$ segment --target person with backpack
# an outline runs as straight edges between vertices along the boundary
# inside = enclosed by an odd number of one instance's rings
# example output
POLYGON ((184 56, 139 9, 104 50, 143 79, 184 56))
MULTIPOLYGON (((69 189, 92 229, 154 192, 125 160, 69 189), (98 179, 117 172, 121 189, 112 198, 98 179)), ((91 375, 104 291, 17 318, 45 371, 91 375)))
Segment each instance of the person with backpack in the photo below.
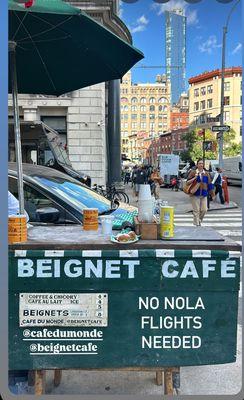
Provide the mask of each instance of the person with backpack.
POLYGON ((219 194, 219 196, 221 204, 224 204, 225 202, 224 197, 223 199, 222 182, 222 170, 218 167, 217 166, 216 170, 212 183, 214 185, 215 189, 215 195, 219 194))

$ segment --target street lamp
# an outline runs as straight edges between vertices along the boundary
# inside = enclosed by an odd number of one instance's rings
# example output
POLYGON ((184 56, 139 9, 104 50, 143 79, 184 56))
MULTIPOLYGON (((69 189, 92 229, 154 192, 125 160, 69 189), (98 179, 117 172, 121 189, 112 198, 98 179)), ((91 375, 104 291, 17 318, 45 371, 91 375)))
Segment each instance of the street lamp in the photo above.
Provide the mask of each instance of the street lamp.
MULTIPOLYGON (((240 0, 237 0, 235 4, 232 7, 228 15, 225 26, 223 27, 223 31, 222 52, 222 61, 221 82, 221 98, 220 119, 220 125, 224 125, 224 86, 225 66, 225 59, 226 39, 227 29, 231 15, 233 12, 238 3, 240 3, 240 0)), ((219 167, 222 168, 223 166, 223 132, 219 132, 219 167)))

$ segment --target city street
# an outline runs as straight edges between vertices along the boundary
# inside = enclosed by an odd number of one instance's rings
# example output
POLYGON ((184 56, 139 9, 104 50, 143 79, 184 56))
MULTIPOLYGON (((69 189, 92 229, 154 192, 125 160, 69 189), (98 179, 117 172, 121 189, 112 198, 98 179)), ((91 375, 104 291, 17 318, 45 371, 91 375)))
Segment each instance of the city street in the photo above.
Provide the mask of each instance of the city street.
MULTIPOLYGON (((95 371, 71 371, 63 371, 63 378, 60 386, 56 388, 53 387, 53 373, 49 372, 47 378, 47 393, 54 394, 68 394, 133 395, 163 395, 163 387, 155 385, 155 372, 136 372, 132 371, 128 372, 104 371, 99 372, 95 371)), ((235 363, 219 365, 213 365, 186 367, 181 367, 181 376, 180 395, 233 395, 239 392, 241 388, 241 333, 242 329, 241 310, 242 292, 240 289, 239 296, 239 307, 237 341, 237 359, 235 363)), ((241 230, 242 224, 241 207, 241 187, 229 186, 230 199, 238 205, 236 208, 213 210, 213 207, 219 206, 215 204, 209 212, 205 219, 204 226, 211 226, 223 235, 241 243, 241 230)), ((174 192, 170 189, 160 188, 160 198, 164 200, 168 200, 169 204, 175 206, 175 225, 180 226, 184 225, 188 226, 192 225, 192 215, 190 212, 189 199, 182 191, 174 192)), ((130 185, 126 185, 126 191, 130 197, 132 204, 137 204, 133 195, 130 185)))

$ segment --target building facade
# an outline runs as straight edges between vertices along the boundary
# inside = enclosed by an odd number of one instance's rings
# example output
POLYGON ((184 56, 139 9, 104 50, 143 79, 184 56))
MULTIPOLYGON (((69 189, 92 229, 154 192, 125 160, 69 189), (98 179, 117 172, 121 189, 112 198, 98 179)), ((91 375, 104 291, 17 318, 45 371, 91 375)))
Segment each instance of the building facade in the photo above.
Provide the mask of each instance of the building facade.
POLYGON ((132 161, 136 163, 142 162, 145 155, 145 149, 149 146, 148 142, 154 138, 158 138, 163 133, 168 131, 170 124, 170 85, 165 75, 157 75, 155 83, 132 83, 131 72, 128 72, 123 78, 120 88, 121 102, 121 127, 122 149, 122 154, 125 154, 132 161))
POLYGON ((174 130, 182 128, 185 128, 189 126, 189 102, 188 95, 183 93, 180 97, 179 102, 171 107, 170 118, 170 130, 174 130))
POLYGON ((182 9, 176 9, 171 11, 165 11, 165 30, 166 52, 166 72, 167 78, 170 82, 171 86, 171 104, 177 103, 181 94, 186 91, 186 17, 185 17, 182 9))
MULTIPOLYGON (((190 78, 189 81, 190 86, 189 91, 189 122, 191 126, 198 127, 211 128, 211 125, 218 125, 218 123, 209 123, 208 118, 218 117, 220 113, 221 95, 221 70, 218 69, 190 78)), ((225 68, 224 93, 224 124, 228 125, 235 131, 235 140, 238 144, 241 140, 242 118, 242 68, 240 67, 225 68)))
MULTIPOLYGON (((23 120, 34 121, 43 120, 48 125, 61 133, 63 141, 67 146, 70 160, 74 169, 81 171, 91 176, 93 183, 106 184, 108 175, 108 147, 109 141, 106 134, 108 122, 109 83, 100 83, 59 97, 39 95, 19 95, 20 116, 23 120)), ((81 0, 73 1, 65 0, 70 4, 83 10, 88 14, 106 27, 115 34, 127 42, 132 43, 130 32, 118 16, 118 0, 93 0, 85 1, 81 0)), ((10 95, 9 100, 9 113, 11 118, 12 112, 12 99, 10 95)))

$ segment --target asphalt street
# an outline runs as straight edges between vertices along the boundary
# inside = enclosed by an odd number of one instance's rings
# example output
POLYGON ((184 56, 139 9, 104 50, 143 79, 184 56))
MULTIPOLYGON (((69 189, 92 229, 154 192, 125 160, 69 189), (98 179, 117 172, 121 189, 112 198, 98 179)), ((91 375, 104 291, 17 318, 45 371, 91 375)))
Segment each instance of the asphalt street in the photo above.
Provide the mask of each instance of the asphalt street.
MULTIPOLYGON (((53 383, 53 373, 49 372, 47 378, 47 393, 52 394, 87 394, 94 395, 98 394, 103 395, 136 395, 140 396, 163 395, 163 387, 155 384, 155 372, 82 371, 74 371, 68 370, 63 372, 63 376, 62 381, 59 387, 54 388, 53 383)), ((237 394, 241 388, 241 335, 242 327, 241 314, 242 290, 239 291, 239 306, 237 340, 237 358, 235 363, 181 368, 181 378, 180 395, 232 395, 237 394)), ((236 203, 238 207, 230 208, 224 208, 217 204, 211 205, 212 210, 207 215, 203 225, 207 226, 211 226, 225 236, 233 239, 241 244, 242 215, 241 210, 241 188, 232 186, 229 188, 231 200, 236 203)), ((183 225, 192 226, 192 215, 190 211, 189 199, 182 191, 174 192, 170 189, 160 188, 160 198, 168 200, 169 204, 175 206, 175 224, 179 226, 183 225)), ((137 204, 135 198, 133 198, 131 187, 127 185, 126 190, 130 196, 132 204, 137 204)))

